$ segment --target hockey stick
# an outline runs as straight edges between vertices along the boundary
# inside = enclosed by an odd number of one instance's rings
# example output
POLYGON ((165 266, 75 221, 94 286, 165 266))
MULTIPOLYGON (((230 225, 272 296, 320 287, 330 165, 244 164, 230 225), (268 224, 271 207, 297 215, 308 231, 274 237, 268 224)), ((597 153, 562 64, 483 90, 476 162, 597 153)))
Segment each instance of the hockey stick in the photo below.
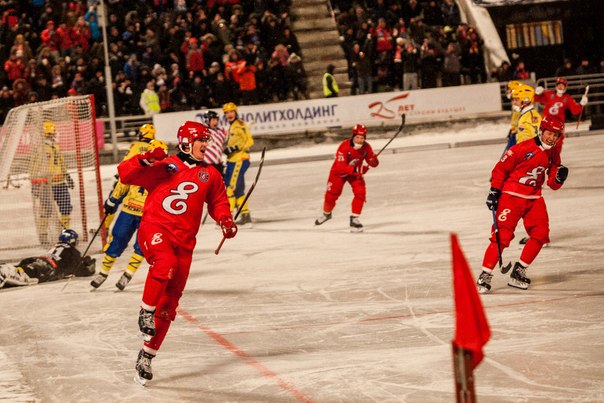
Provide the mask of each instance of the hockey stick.
POLYGON ((104 224, 107 218, 111 214, 105 214, 102 219, 100 224, 87 246, 87 247, 83 253, 81 259, 83 260, 97 236, 104 224))
POLYGON ((382 148, 376 155, 376 157, 380 155, 386 148, 402 131, 405 125, 406 117, 406 115, 402 113, 401 118, 401 123, 397 131, 394 135, 382 148))
MULTIPOLYGON (((243 207, 249 198, 253 191, 257 183, 263 166, 266 148, 264 147, 261 154, 261 158, 256 176, 250 187, 241 204, 241 209, 240 207, 232 221, 236 221, 240 214, 243 209, 243 207)), ((220 250, 226 239, 224 235, 220 243, 216 249, 214 254, 218 255, 220 250)))
MULTIPOLYGON (((80 261, 74 273, 77 273, 82 265, 87 254, 92 244, 93 243, 104 224, 106 220, 112 214, 104 214, 103 219, 102 219, 100 224, 87 246, 85 250, 81 256, 80 261)), ((68 276, 68 279, 65 285, 62 287, 61 291, 62 293, 69 284, 72 278, 75 277, 75 274, 68 276)))
MULTIPOLYGON (((579 128, 579 124, 580 124, 583 112, 584 107, 582 104, 581 109, 581 110, 578 117, 578 120, 576 128, 577 129, 579 128)), ((585 88, 584 97, 587 96, 589 90, 589 86, 588 84, 585 88)))
POLYGON ((498 260, 500 269, 502 269, 502 256, 501 245, 500 241, 499 230, 497 222, 496 213, 494 209, 491 209, 492 213, 495 236, 497 245, 498 253, 498 260))
MULTIPOLYGON (((406 115, 402 113, 401 118, 401 124, 398 129, 396 133, 394 135, 382 148, 375 156, 377 158, 386 148, 402 131, 405 125, 406 115)), ((369 166, 367 166, 367 171, 369 170, 369 166)))

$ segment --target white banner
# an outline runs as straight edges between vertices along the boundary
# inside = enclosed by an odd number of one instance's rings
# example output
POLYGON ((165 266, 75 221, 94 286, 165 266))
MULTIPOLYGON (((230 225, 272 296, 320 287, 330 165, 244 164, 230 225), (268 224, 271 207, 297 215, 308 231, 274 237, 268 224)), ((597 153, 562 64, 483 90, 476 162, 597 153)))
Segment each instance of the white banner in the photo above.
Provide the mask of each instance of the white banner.
MULTIPOLYGON (((247 106, 239 106, 238 111, 239 117, 249 124, 253 136, 282 134, 297 132, 325 130, 332 127, 351 127, 357 124, 364 124, 368 126, 398 126, 400 116, 405 112, 407 122, 438 121, 453 119, 483 113, 497 112, 502 110, 499 83, 471 85, 411 91, 391 92, 363 95, 247 106)), ((174 143, 179 126, 187 120, 200 121, 205 110, 155 114, 152 120, 157 129, 157 138, 174 143)), ((226 123, 221 109, 212 109, 221 115, 221 125, 226 123)))

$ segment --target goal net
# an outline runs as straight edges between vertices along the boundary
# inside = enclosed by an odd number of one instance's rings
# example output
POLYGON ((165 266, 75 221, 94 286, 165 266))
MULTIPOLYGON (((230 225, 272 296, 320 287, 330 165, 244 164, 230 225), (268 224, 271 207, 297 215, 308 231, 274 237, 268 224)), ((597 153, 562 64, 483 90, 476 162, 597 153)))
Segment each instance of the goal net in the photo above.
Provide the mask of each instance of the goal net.
MULTIPOLYGON (((23 258, 44 253, 57 242, 60 232, 65 228, 74 229, 79 235, 78 247, 82 253, 100 222, 102 214, 102 194, 95 126, 94 100, 92 96, 76 96, 29 104, 14 108, 8 113, 0 133, 0 261, 17 261, 23 258)), ((102 250, 102 237, 98 237, 88 253, 102 250)))

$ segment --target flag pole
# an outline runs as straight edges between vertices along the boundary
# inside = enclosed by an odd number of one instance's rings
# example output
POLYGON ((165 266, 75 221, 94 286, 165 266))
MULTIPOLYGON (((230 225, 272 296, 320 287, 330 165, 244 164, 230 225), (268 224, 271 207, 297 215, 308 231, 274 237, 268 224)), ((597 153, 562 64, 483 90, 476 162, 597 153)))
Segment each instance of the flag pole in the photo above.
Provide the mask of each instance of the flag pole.
POLYGON ((459 346, 452 342, 454 375, 456 390, 456 403, 476 403, 474 384, 473 367, 473 360, 472 353, 459 346))

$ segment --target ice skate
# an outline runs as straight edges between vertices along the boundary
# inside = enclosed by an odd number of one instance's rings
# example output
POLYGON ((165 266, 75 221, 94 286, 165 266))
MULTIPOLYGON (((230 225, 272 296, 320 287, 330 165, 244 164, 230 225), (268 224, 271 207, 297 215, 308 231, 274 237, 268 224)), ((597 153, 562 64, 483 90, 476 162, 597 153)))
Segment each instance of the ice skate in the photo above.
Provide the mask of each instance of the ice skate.
POLYGON ((131 281, 132 277, 132 275, 127 272, 124 272, 116 284, 115 284, 118 289, 123 291, 128 283, 131 281))
POLYGON ((477 288, 479 293, 482 294, 488 293, 491 289, 491 283, 493 276, 493 274, 491 274, 485 271, 482 271, 478 278, 477 283, 477 288))
POLYGON ((315 220, 315 225, 320 225, 324 223, 332 218, 332 214, 330 213, 323 213, 322 216, 321 216, 315 220))
POLYGON ((97 288, 105 282, 108 276, 109 275, 101 272, 99 272, 92 280, 90 284, 91 284, 92 287, 97 288))
POLYGON ((153 377, 151 365, 151 360, 155 357, 141 349, 139 352, 135 368, 137 372, 134 378, 135 381, 145 387, 146 382, 152 379, 153 377))
POLYGON ((510 276, 510 280, 508 282, 508 286, 521 289, 526 290, 531 282, 531 280, 526 277, 526 267, 522 266, 519 262, 516 262, 510 276))
POLYGON ((139 324, 140 334, 143 339, 147 342, 151 340, 151 339, 156 333, 154 321, 154 317, 155 311, 148 311, 141 307, 139 314, 139 324))
POLYGON ((360 222, 358 216, 350 216, 350 228, 351 232, 362 232, 363 230, 363 226, 360 222))
POLYGON ((242 213, 236 222, 236 226, 246 228, 251 228, 252 226, 252 222, 251 217, 249 213, 242 213))

